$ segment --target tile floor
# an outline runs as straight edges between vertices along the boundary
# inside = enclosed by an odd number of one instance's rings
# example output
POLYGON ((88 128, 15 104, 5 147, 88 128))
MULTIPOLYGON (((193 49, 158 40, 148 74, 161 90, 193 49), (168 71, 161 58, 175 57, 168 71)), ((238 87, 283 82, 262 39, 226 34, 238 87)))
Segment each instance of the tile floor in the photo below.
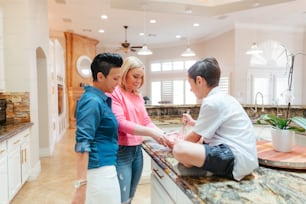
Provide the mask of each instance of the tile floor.
MULTIPOLYGON (((74 146, 74 134, 75 130, 69 128, 66 133, 63 137, 60 142, 56 144, 53 156, 41 158, 41 166, 42 170, 39 176, 36 180, 26 182, 22 188, 12 201, 11 204, 65 204, 69 203, 72 197, 73 191, 73 181, 75 177, 75 157, 73 148, 74 146)), ((150 184, 140 184, 137 190, 136 195, 132 203, 135 204, 150 204, 150 184)))

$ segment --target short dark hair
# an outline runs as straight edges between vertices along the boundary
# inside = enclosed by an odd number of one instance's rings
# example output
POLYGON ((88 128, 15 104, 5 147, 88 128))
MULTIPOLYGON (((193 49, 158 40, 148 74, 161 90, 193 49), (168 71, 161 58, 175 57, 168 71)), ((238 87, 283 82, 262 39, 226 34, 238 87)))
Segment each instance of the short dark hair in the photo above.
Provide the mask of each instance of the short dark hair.
POLYGON ((116 67, 120 68, 123 62, 123 60, 121 56, 119 54, 115 53, 101 53, 96 56, 91 64, 91 69, 93 80, 94 81, 98 80, 97 79, 97 75, 100 71, 106 78, 112 68, 116 67))
POLYGON ((219 85, 220 76, 221 72, 218 62, 215 58, 204 58, 206 59, 199 60, 188 69, 188 76, 195 81, 196 81, 196 77, 199 76, 205 79, 208 86, 211 87, 215 87, 219 85))

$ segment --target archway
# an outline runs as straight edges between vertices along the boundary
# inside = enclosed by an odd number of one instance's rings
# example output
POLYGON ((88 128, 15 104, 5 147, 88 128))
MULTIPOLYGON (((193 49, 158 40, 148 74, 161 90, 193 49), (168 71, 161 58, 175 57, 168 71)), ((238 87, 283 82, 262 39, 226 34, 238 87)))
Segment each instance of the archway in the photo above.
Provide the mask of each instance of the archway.
POLYGON ((48 69, 46 55, 42 48, 41 49, 40 47, 36 49, 37 83, 37 100, 38 124, 39 144, 40 156, 49 156, 52 152, 53 151, 49 149, 53 145, 50 145, 50 119, 49 115, 48 86, 48 69))

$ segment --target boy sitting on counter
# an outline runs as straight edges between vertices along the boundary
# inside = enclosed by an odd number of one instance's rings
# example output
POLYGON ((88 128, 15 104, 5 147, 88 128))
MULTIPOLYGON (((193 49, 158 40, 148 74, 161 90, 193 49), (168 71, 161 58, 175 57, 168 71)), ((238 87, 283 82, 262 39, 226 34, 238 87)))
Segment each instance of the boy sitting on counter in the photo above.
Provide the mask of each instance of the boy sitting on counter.
POLYGON ((253 134, 253 129, 251 121, 241 105, 235 98, 222 92, 218 86, 220 78, 221 72, 218 62, 215 58, 207 58, 198 61, 188 69, 188 80, 192 91, 198 99, 203 99, 197 120, 193 120, 189 114, 183 114, 183 122, 187 125, 193 126, 193 130, 185 136, 183 140, 177 139, 170 137, 165 137, 166 143, 172 149, 173 157, 186 167, 191 167, 210 172, 215 175, 220 176, 239 181, 258 167, 258 162, 256 146, 256 140, 253 134))

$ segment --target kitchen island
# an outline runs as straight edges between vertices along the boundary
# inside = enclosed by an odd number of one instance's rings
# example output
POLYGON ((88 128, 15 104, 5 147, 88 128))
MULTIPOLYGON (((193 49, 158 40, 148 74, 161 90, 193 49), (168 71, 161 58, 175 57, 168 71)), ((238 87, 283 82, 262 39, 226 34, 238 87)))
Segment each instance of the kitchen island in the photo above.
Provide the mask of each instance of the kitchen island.
MULTIPOLYGON (((172 182, 172 187, 166 186, 161 182, 160 183, 167 195, 169 195, 169 203, 184 203, 179 195, 181 193, 185 197, 187 197, 189 203, 270 203, 268 204, 277 203, 277 204, 284 203, 301 204, 306 202, 306 171, 301 170, 299 171, 277 169, 261 166, 248 176, 239 182, 214 176, 204 177, 196 176, 180 176, 175 167, 178 163, 176 159, 173 158, 171 151, 167 148, 158 144, 152 140, 148 139, 143 141, 143 147, 152 159, 152 178, 156 172, 158 176, 161 179, 165 177, 170 179, 168 182, 172 182), (158 173, 158 169, 154 169, 156 164, 162 172, 158 173), (179 190, 174 191, 173 186, 179 190)), ((155 182, 152 182, 151 189, 157 189, 155 185, 160 185, 155 182)), ((158 203, 154 201, 154 195, 157 193, 153 193, 152 198, 153 203, 158 203)))

